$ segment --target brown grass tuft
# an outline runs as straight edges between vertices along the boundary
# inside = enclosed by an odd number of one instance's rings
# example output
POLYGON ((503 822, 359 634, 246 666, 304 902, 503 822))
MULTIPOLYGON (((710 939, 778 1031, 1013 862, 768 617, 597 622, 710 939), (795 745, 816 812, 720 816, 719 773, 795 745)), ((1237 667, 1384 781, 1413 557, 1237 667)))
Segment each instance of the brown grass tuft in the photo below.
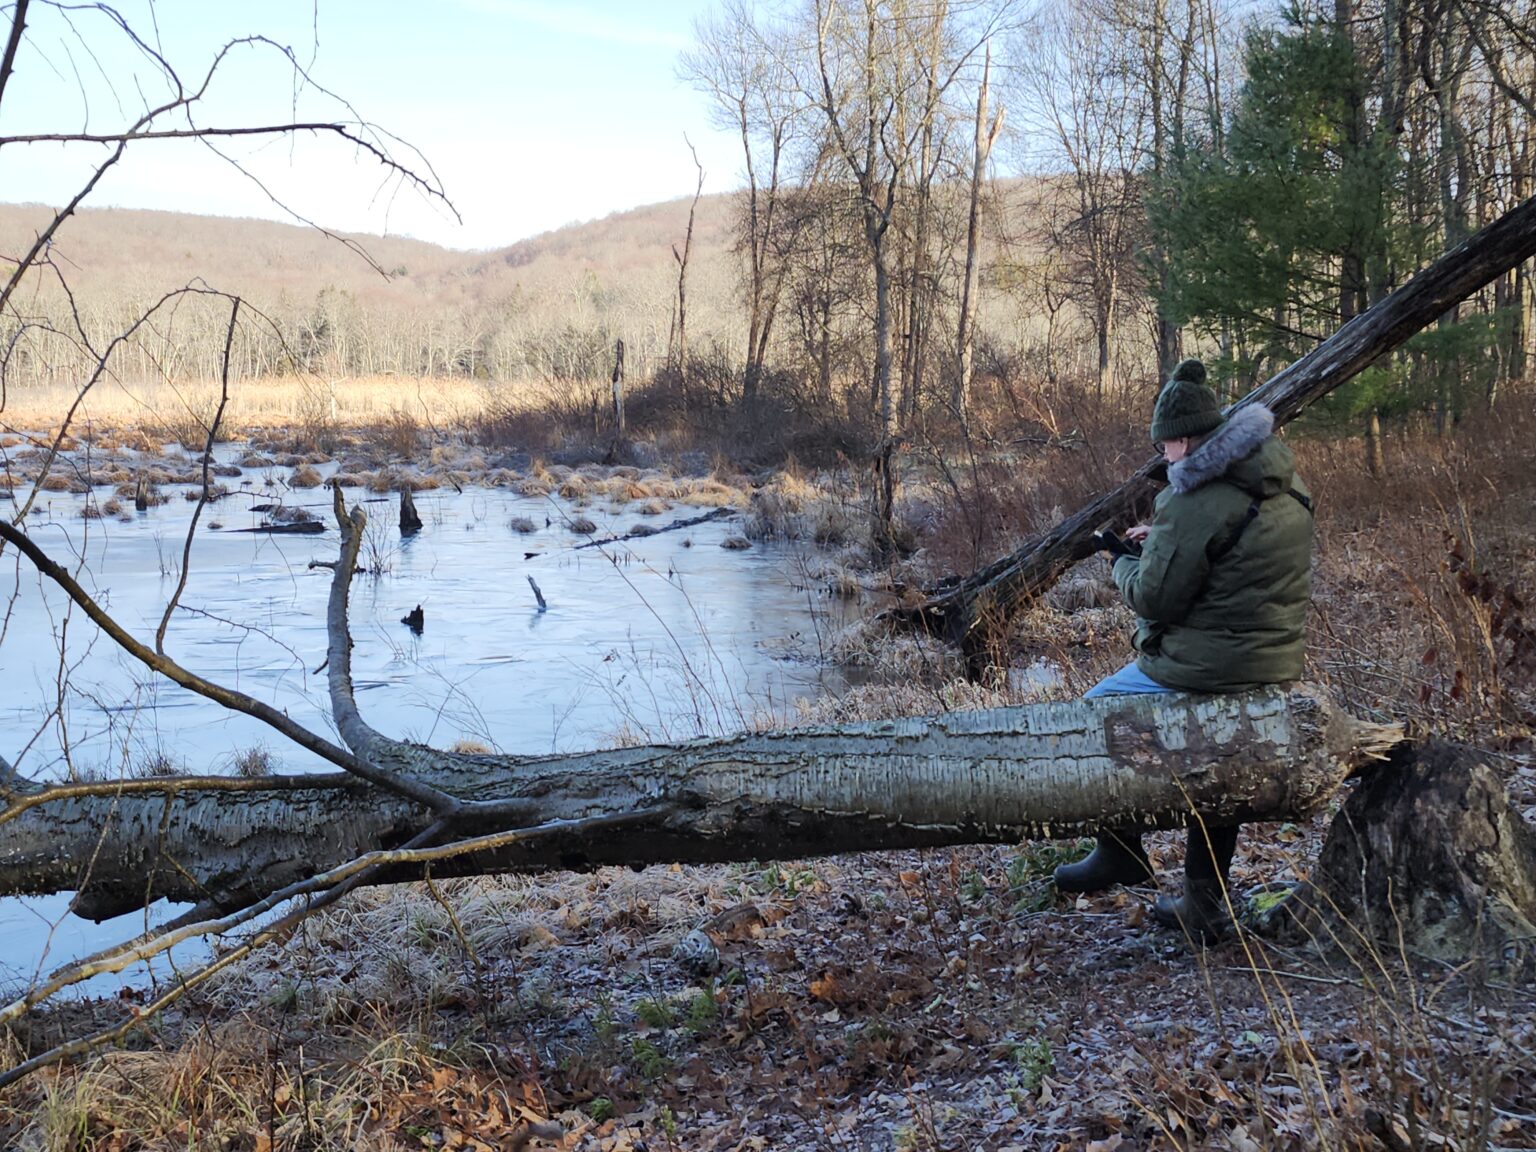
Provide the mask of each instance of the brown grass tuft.
POLYGON ((288 483, 291 488, 302 489, 312 489, 318 487, 323 481, 319 472, 308 463, 302 464, 293 471, 288 479, 288 483))

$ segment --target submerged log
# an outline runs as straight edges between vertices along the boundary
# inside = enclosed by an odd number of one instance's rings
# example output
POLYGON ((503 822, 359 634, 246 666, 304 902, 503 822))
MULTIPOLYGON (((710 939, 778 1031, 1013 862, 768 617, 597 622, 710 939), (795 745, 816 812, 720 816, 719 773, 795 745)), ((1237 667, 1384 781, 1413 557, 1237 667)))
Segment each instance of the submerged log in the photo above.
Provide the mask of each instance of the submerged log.
MULTIPOLYGON (((1148 829, 1184 826, 1194 810, 1221 822, 1304 818, 1324 804, 1346 777, 1397 741, 1398 729, 1358 723, 1308 688, 1218 697, 1162 696, 1105 698, 536 758, 448 753, 382 736, 352 714, 337 717, 344 738, 362 758, 390 773, 428 782, 467 802, 515 801, 492 822, 465 810, 454 831, 468 836, 502 828, 641 813, 625 825, 550 836, 436 864, 436 875, 803 857, 845 852, 1071 836, 1105 827, 1148 829)), ((344 776, 228 781, 177 779, 126 782, 120 794, 16 796, 0 825, 0 889, 18 894, 78 889, 77 912, 100 919, 144 906, 148 898, 207 901, 231 908, 368 851, 400 844, 430 824, 426 808, 344 776)), ((415 879, 418 869, 397 869, 389 879, 415 879)))
POLYGON ((284 534, 322 534, 327 531, 326 524, 316 520, 290 522, 266 522, 256 526, 230 530, 234 533, 284 534))
POLYGON ((611 535, 577 544, 573 550, 595 547, 601 547, 609 544, 653 536, 661 533, 695 526, 736 515, 737 510, 729 506, 723 506, 697 516, 684 518, 678 518, 663 526, 640 525, 624 534, 611 535))
MULTIPOLYGON (((1536 255, 1536 197, 1516 207, 1423 270, 1382 301, 1353 319, 1321 344, 1233 406, 1261 403, 1274 410, 1277 426, 1299 415, 1309 404, 1344 383, 1489 282, 1536 255)), ((1142 466, 1128 480, 1019 549, 969 576, 941 581, 920 604, 892 612, 891 619, 923 629, 961 647, 973 676, 991 665, 997 641, 1016 612, 1049 589, 1067 568, 1093 553, 1092 533, 1107 522, 1127 523, 1141 517, 1149 506, 1164 465, 1154 458, 1142 466)))

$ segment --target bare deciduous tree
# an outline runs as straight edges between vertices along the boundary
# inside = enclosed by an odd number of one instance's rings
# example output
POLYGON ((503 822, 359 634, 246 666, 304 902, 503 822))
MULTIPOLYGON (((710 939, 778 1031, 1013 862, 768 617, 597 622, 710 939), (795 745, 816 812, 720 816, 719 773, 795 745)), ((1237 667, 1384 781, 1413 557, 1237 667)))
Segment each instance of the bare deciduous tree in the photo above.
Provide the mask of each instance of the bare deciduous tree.
POLYGON ((1034 214, 1044 246, 1061 256, 1074 281, 1077 300, 1091 321, 1095 344, 1093 372, 1100 398, 1110 381, 1118 346, 1117 329, 1126 308, 1128 283, 1136 280, 1134 261, 1143 215, 1139 171, 1153 125, 1139 68, 1128 41, 1092 0, 1057 0, 1022 33, 1010 79, 1011 102, 1021 111, 1016 130, 1035 155, 1039 209, 1034 214))
POLYGON ((966 422, 969 395, 973 370, 979 262, 981 204, 986 172, 992 148, 1002 128, 1005 113, 1000 107, 992 119, 988 121, 988 106, 991 52, 988 45, 977 98, 963 279, 957 325, 957 366, 951 394, 951 409, 963 426, 966 422))
POLYGON ((951 4, 946 0, 865 0, 860 4, 835 0, 815 0, 814 63, 799 83, 819 109, 830 147, 858 194, 864 239, 873 281, 873 368, 869 389, 879 428, 873 534, 878 549, 887 555, 893 550, 894 452, 902 431, 893 374, 894 288, 890 229, 915 189, 932 181, 932 144, 949 92, 1007 11, 1007 5, 985 9, 951 4), (959 17, 980 18, 966 26, 959 17))
POLYGON ((695 27, 697 46, 682 56, 681 70, 694 86, 709 96, 717 121, 740 135, 746 181, 738 244, 746 261, 747 347, 742 382, 742 407, 751 409, 770 349, 788 265, 783 258, 781 197, 797 128, 807 108, 774 46, 786 32, 762 25, 748 0, 729 0, 717 13, 701 19, 695 27))

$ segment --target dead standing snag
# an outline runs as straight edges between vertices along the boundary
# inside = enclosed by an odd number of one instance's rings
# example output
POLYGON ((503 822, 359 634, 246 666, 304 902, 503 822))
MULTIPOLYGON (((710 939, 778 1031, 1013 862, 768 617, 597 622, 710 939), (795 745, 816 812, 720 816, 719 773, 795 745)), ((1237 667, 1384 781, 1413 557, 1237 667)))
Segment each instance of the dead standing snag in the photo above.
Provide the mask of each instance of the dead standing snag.
POLYGON ((421 530, 423 525, 415 505, 409 484, 401 486, 399 493, 399 529, 402 537, 413 535, 421 530))

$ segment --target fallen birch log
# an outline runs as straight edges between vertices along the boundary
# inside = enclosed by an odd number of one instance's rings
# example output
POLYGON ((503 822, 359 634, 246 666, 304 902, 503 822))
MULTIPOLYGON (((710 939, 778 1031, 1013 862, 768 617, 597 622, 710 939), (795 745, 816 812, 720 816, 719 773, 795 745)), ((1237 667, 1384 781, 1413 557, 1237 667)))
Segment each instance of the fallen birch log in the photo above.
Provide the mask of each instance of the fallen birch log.
MULTIPOLYGON (((856 851, 1073 836, 1105 827, 1148 829, 1184 826, 1196 810, 1219 822, 1300 819, 1318 810, 1352 772, 1387 751, 1401 736, 1396 728, 1359 723, 1306 687, 1236 696, 1120 697, 767 733, 540 758, 456 754, 394 740, 352 721, 342 731, 356 752, 385 771, 429 783, 468 804, 454 830, 458 836, 631 815, 621 826, 569 830, 437 863, 437 875, 794 858, 856 851), (473 804, 499 801, 496 820, 476 816, 473 804)), ((246 780, 183 778, 125 781, 118 790, 81 795, 78 787, 15 793, 0 817, 0 890, 16 894, 78 889, 77 911, 93 919, 117 915, 159 898, 237 907, 313 873, 408 840, 433 822, 426 807, 344 775, 246 780)), ((396 870, 388 880, 417 878, 420 868, 396 870)))
POLYGON ((336 878, 366 870, 370 884, 441 875, 795 858, 848 852, 1064 837, 1106 829, 1145 830, 1186 826, 1194 816, 1216 823, 1303 819, 1319 811, 1347 778, 1395 753, 1396 761, 1374 768, 1331 831, 1310 895, 1364 939, 1389 926, 1400 949, 1422 938, 1437 949, 1507 953, 1536 914, 1536 836, 1509 808, 1495 775, 1461 757, 1448 764, 1405 743, 1399 726, 1358 722, 1307 685, 1226 696, 1127 696, 754 734, 548 757, 456 754, 392 739, 363 720, 352 691, 346 605, 365 518, 360 508, 346 515, 336 494, 343 549, 333 565, 328 619, 328 674, 333 716, 347 752, 250 698, 200 679, 130 637, 22 532, 0 520, 0 537, 15 544, 125 649, 177 683, 262 718, 303 746, 348 769, 337 775, 266 778, 169 778, 46 787, 0 763, 0 892, 77 891, 77 911, 101 919, 165 898, 196 902, 204 909, 241 909, 279 891, 312 891, 322 872, 336 878))

